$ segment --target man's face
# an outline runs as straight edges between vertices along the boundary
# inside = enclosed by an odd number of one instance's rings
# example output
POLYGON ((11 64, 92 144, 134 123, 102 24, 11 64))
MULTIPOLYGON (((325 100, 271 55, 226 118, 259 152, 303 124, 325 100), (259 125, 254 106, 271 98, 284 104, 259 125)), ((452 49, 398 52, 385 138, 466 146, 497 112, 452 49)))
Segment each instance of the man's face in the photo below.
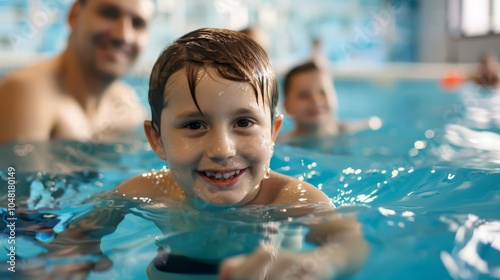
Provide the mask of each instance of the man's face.
POLYGON ((87 71, 91 71, 95 75, 99 75, 111 80, 123 76, 131 67, 147 43, 148 37, 148 26, 153 16, 154 10, 153 2, 149 0, 88 0, 81 4, 77 4, 70 15, 69 19, 72 30, 72 42, 78 58, 87 71))

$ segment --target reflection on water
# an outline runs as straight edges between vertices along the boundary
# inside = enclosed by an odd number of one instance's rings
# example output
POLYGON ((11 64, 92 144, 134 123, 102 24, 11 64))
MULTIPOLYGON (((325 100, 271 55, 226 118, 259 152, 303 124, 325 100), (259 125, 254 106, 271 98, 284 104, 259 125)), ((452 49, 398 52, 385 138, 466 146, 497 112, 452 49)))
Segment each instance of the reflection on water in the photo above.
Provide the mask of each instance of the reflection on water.
POLYGON ((446 124, 444 128, 444 136, 441 144, 437 148, 435 152, 443 162, 453 162, 458 165, 486 169, 499 170, 500 164, 500 89, 494 88, 484 88, 472 85, 466 85, 461 92, 461 102, 459 107, 463 112, 463 117, 456 119, 454 122, 446 124))
POLYGON ((483 220, 474 215, 467 215, 462 225, 452 224, 450 226, 456 227, 455 244, 451 252, 445 251, 441 252, 441 258, 449 273, 456 279, 472 279, 479 278, 481 274, 485 275, 489 275, 493 278, 500 278, 500 222, 483 220))
POLYGON ((471 84, 468 84, 462 89, 460 93, 464 111, 464 117, 461 123, 470 128, 493 130, 498 130, 500 127, 500 88, 485 88, 471 84))
POLYGON ((450 162, 461 163, 465 166, 476 166, 482 168, 489 168, 496 169, 500 168, 500 135, 494 132, 486 131, 478 131, 459 125, 452 124, 445 127, 445 133, 444 142, 436 151, 442 160, 450 162))

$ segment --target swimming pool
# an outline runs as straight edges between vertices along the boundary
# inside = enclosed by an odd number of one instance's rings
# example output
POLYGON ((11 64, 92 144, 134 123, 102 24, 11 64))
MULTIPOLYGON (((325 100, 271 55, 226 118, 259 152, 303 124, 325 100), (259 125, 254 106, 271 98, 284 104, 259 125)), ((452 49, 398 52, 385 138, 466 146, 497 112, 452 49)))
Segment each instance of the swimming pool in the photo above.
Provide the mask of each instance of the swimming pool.
MULTIPOLYGON (((354 211, 363 226, 363 232, 372 249, 369 259, 361 270, 350 279, 500 279, 500 144, 497 133, 499 128, 497 101, 491 94, 469 88, 462 94, 443 92, 435 80, 417 81, 401 80, 381 84, 353 81, 337 81, 341 119, 360 118, 378 114, 385 123, 379 131, 366 131, 350 136, 328 139, 303 139, 298 143, 307 147, 277 144, 272 162, 272 168, 285 174, 301 178, 322 189, 332 199, 339 211, 354 211)), ((142 135, 139 140, 127 143, 101 144, 89 142, 56 141, 52 143, 11 143, 0 148, 2 184, 8 185, 8 166, 16 167, 16 209, 38 209, 49 216, 30 216, 29 221, 43 220, 46 227, 59 231, 64 229, 65 218, 83 216, 93 207, 116 207, 115 202, 105 199, 88 202, 89 198, 105 190, 112 189, 124 179, 148 170, 162 168, 164 164, 150 151, 142 135), (60 219, 54 221, 53 213, 60 219)), ((135 215, 128 215, 115 231, 104 238, 101 249, 115 263, 108 271, 89 274, 89 279, 146 279, 146 268, 156 254, 155 238, 163 233, 146 218, 151 214, 145 201, 134 208, 135 215)), ((53 236, 50 231, 32 237, 27 230, 23 235, 18 231, 16 257, 30 260, 32 265, 47 265, 46 259, 37 259, 43 248, 34 244, 33 238, 49 242, 53 236)), ((1 267, 0 278, 12 277, 5 264, 8 260, 8 238, 2 234, 2 245, 7 252, 0 254, 1 267)), ((217 218, 230 220, 235 210, 219 213, 217 218)), ((2 192, 2 207, 7 207, 9 197, 2 192)), ((289 129, 291 125, 287 120, 284 129, 289 129)), ((266 214, 270 209, 262 209, 266 214)))

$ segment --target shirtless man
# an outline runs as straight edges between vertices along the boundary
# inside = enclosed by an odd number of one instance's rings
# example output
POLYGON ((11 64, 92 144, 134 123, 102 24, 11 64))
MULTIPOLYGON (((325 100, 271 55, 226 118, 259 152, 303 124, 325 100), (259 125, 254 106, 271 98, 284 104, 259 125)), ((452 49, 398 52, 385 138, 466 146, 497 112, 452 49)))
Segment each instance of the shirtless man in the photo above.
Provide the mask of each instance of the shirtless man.
POLYGON ((68 17, 68 21, 71 31, 66 49, 54 58, 41 62, 27 68, 12 72, 0 81, 0 143, 16 140, 27 141, 42 141, 55 138, 65 139, 101 141, 115 139, 144 120, 144 111, 133 90, 118 78, 126 74, 138 57, 148 40, 147 30, 154 13, 153 0, 77 0, 72 6, 68 17))

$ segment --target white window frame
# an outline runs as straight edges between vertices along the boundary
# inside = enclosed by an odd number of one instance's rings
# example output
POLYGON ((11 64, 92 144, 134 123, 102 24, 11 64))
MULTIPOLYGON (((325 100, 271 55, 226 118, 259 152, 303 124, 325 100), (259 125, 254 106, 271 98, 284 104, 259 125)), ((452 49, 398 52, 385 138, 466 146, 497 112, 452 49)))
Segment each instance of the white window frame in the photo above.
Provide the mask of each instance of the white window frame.
POLYGON ((490 36, 496 36, 500 35, 500 0, 487 0, 488 7, 484 15, 488 22, 488 26, 487 31, 485 29, 485 32, 480 34, 467 34, 467 32, 464 32, 464 16, 463 9, 467 7, 465 7, 464 1, 468 1, 475 2, 475 0, 447 0, 448 8, 448 20, 447 20, 449 32, 456 37, 469 38, 481 37, 490 36))

